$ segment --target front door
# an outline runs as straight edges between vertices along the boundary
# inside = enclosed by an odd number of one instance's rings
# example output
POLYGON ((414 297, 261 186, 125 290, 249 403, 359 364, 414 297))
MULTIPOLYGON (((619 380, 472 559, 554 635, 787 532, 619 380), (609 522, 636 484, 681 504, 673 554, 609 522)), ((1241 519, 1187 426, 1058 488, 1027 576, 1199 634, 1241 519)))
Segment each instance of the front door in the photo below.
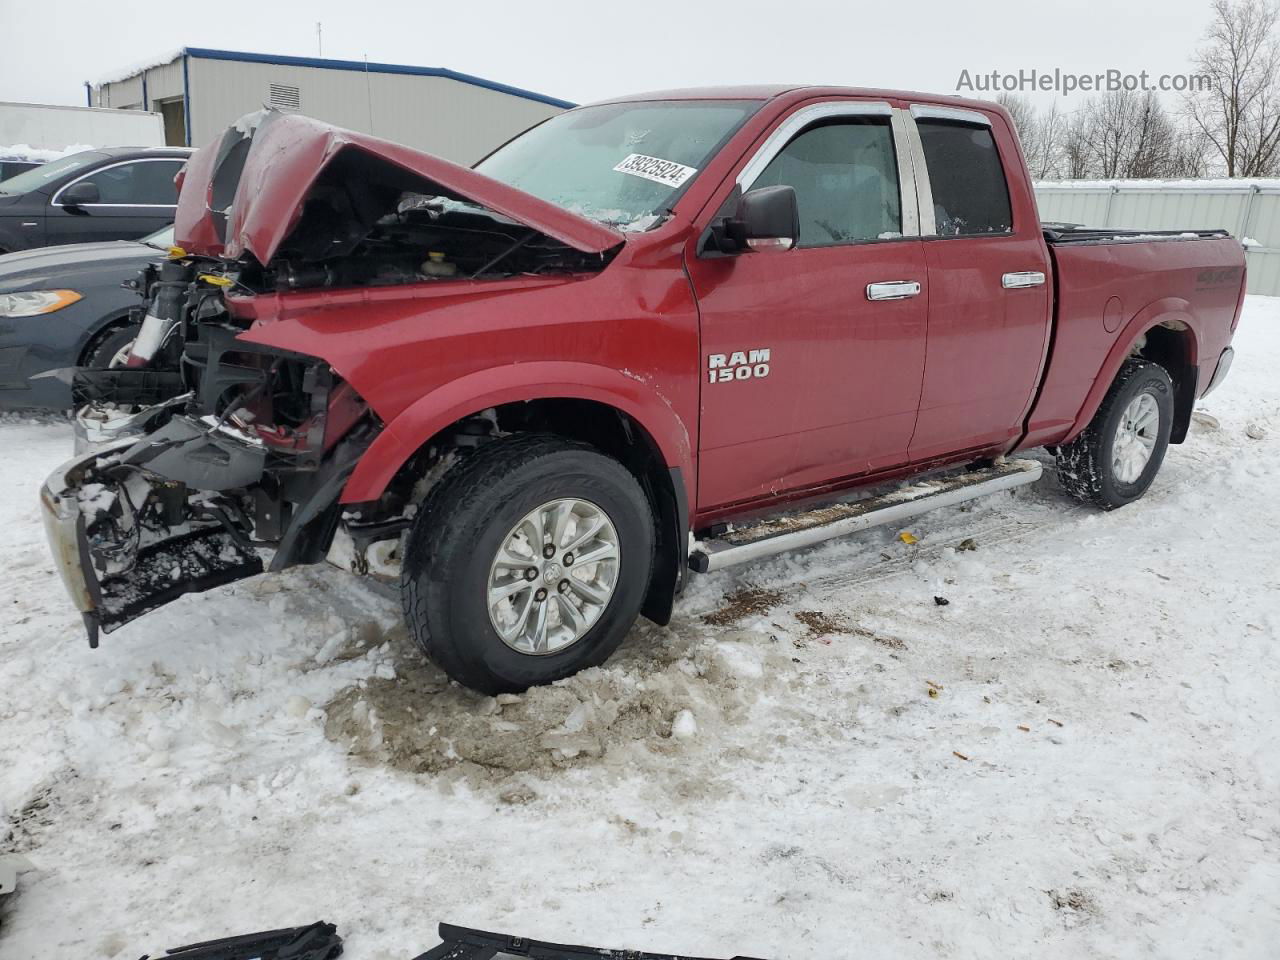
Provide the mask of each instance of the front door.
MULTIPOLYGON (((905 230, 897 151, 888 105, 828 104, 800 108, 782 121, 760 150, 770 154, 747 159, 738 181, 743 190, 785 184, 796 189, 801 231, 794 249, 750 252, 716 258, 689 254, 687 262, 701 313, 702 371, 698 508, 703 512, 772 495, 814 487, 904 463, 917 411, 924 366, 928 289, 924 252, 913 224, 905 230)), ((909 190, 910 218, 914 222, 914 193, 909 190)))
POLYGON ((81 176, 61 188, 51 197, 46 220, 47 243, 51 245, 110 240, 129 240, 141 238, 173 222, 178 193, 173 180, 183 163, 181 159, 168 157, 140 159, 109 164, 81 176), (72 183, 92 183, 98 190, 98 202, 72 207, 61 203, 63 193, 72 183))

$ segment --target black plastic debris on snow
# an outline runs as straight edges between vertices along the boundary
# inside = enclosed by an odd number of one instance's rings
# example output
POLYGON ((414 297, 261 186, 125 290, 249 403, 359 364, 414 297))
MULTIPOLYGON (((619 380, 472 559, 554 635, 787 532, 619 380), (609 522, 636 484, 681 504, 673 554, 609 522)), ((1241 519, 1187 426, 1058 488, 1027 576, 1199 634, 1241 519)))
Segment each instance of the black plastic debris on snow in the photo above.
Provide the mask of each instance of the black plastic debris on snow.
MULTIPOLYGON (((437 933, 444 942, 416 958, 416 960, 516 960, 523 957, 532 960, 621 960, 708 960, 663 953, 609 949, 551 943, 507 935, 487 932, 441 923, 437 933)), ((737 956, 732 960, 760 960, 752 957, 737 956)))
MULTIPOLYGON (((333 960, 342 954, 343 944, 334 924, 321 921, 309 925, 230 937, 187 945, 169 950, 150 960, 333 960)), ((149 955, 140 959, 149 960, 149 955)))

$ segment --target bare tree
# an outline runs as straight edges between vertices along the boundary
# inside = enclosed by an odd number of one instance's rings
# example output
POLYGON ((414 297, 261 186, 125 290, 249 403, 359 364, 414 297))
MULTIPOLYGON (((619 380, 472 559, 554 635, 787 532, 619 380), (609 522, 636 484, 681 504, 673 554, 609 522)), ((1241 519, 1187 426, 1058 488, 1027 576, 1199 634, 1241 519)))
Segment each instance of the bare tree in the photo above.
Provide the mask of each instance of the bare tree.
POLYGON ((1186 111, 1194 127, 1207 139, 1230 177, 1254 177, 1280 173, 1280 42, 1275 29, 1280 17, 1280 8, 1274 0, 1212 0, 1214 20, 1206 32, 1204 46, 1196 53, 1197 72, 1207 78, 1208 89, 1191 92, 1185 98, 1186 111))
POLYGON ((1063 138, 1061 174, 1068 179, 1084 179, 1094 175, 1091 160, 1091 152, 1089 146, 1089 136, 1090 118, 1085 110, 1081 109, 1075 112, 1066 123, 1063 138))
POLYGON ((1003 107, 1009 113, 1015 129, 1023 143, 1025 149, 1027 139, 1031 134, 1036 118, 1035 108, 1027 97, 1007 92, 1001 92, 996 98, 996 102, 1003 107))
POLYGON ((1060 110, 1056 100, 1047 111, 1037 116, 1037 142, 1035 155, 1030 160, 1033 178, 1046 179, 1062 175, 1065 142, 1069 131, 1069 117, 1060 110))
POLYGON ((1090 176, 1105 179, 1154 178, 1184 176, 1194 165, 1189 143, 1169 116, 1154 92, 1139 93, 1121 90, 1088 100, 1074 117, 1071 127, 1068 166, 1074 176, 1090 176))
POLYGON ((1211 154, 1212 150, 1207 140, 1198 128, 1183 119, 1175 124, 1173 132, 1174 143, 1168 154, 1165 170, 1161 175, 1165 177, 1197 179, 1209 176, 1208 158, 1211 154))
POLYGON ((1087 163, 1092 175, 1104 179, 1118 179, 1132 149, 1134 134, 1135 106, 1133 98, 1122 92, 1089 99, 1080 110, 1080 124, 1079 133, 1083 140, 1087 163))
POLYGON ((1009 113, 1021 142, 1023 153, 1033 179, 1039 180, 1053 177, 1058 170, 1065 123, 1056 103, 1045 113, 1038 112, 1028 98, 1010 93, 1001 93, 996 99, 1009 113))
POLYGON ((1121 161, 1120 176, 1126 178, 1156 178, 1173 176, 1174 159, 1178 149, 1178 133, 1154 93, 1148 92, 1144 96, 1128 95, 1132 102, 1130 108, 1132 126, 1128 151, 1121 161))

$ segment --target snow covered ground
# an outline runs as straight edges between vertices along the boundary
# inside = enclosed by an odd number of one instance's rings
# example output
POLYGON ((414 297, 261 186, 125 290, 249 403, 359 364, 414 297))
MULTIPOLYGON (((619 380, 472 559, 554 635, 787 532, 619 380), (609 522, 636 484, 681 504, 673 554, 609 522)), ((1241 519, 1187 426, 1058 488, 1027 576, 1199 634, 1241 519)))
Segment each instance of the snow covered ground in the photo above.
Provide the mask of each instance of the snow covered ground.
POLYGON ((1274 957, 1280 930, 1280 411, 1280 300, 1249 299, 1234 370, 1141 503, 1108 515, 1077 507, 1058 491, 1050 469, 1036 487, 921 519, 911 546, 886 531, 692 582, 669 629, 641 625, 607 667, 502 703, 451 687, 406 645, 395 603, 335 570, 317 568, 264 577, 179 602, 88 647, 45 552, 35 501, 37 484, 70 450, 67 425, 10 418, 0 423, 0 609, 0 852, 24 852, 37 867, 0 906, 0 958, 133 958, 152 948, 324 918, 338 923, 354 960, 406 958, 433 944, 440 919, 546 939, 719 956, 905 958, 1274 957))

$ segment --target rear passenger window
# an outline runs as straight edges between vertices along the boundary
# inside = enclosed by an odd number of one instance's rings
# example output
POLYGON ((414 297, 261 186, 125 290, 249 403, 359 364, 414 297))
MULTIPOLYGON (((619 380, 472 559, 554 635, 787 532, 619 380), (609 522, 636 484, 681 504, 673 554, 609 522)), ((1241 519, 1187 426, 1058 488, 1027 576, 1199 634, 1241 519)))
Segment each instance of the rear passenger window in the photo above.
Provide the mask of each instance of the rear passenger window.
POLYGON ((97 185, 100 195, 100 203, 123 205, 175 205, 177 201, 177 190, 173 180, 182 164, 180 160, 147 160, 105 168, 86 178, 97 185))
POLYGON ((800 220, 799 247, 811 247, 900 237, 902 232, 900 195, 892 134, 886 117, 839 120, 811 127, 796 136, 779 152, 751 185, 751 189, 787 184, 795 188, 800 220))
POLYGON ((917 123, 931 185, 937 234, 944 236, 960 236, 1011 232, 1012 224, 1010 202, 1006 180, 990 128, 956 121, 919 118, 917 123))

